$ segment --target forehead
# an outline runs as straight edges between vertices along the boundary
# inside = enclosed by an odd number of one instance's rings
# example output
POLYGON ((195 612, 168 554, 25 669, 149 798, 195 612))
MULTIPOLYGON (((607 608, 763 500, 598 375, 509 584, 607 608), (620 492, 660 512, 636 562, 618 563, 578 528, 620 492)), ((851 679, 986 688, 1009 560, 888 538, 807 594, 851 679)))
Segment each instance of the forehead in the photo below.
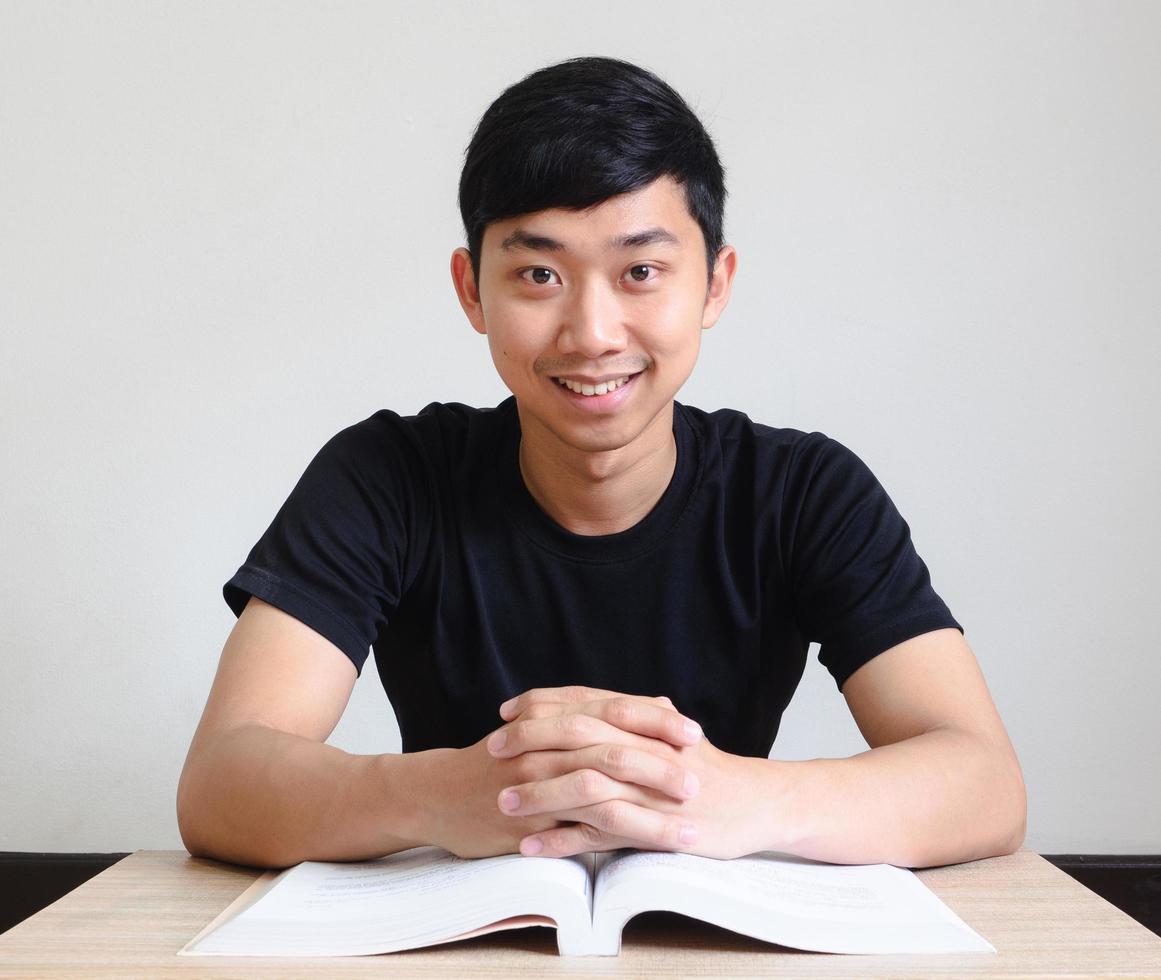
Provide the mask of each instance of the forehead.
POLYGON ((689 213, 683 188, 670 177, 662 177, 638 190, 613 197, 585 210, 554 208, 501 220, 488 225, 483 235, 482 249, 500 256, 515 256, 532 251, 567 252, 601 252, 648 246, 677 250, 701 244, 701 229, 689 213))

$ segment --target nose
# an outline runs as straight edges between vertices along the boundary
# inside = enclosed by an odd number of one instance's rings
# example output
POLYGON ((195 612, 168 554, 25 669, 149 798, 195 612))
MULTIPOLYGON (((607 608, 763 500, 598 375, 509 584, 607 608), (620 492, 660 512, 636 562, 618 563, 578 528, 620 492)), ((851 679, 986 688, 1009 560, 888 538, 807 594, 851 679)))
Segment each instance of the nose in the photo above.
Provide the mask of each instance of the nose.
POLYGON ((606 355, 620 353, 626 349, 627 339, 620 306, 615 297, 599 282, 591 282, 576 290, 571 303, 565 307, 558 337, 558 347, 562 353, 579 355, 594 360, 606 355))

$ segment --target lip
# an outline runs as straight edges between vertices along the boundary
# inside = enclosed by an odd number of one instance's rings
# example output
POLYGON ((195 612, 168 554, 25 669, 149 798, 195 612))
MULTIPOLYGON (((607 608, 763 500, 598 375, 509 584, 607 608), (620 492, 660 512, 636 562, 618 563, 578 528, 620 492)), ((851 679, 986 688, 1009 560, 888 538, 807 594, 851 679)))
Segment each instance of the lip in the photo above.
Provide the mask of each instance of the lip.
MULTIPOLYGON (((572 375, 551 376, 547 381, 578 410, 596 413, 605 413, 616 410, 630 395, 638 379, 643 372, 638 372, 630 375, 626 384, 604 394, 587 396, 570 390, 558 382, 557 377, 563 377, 575 381, 582 380, 572 375)), ((608 380, 626 376, 622 373, 606 376, 600 380, 608 380)), ((583 383, 595 384, 600 382, 584 379, 583 383)))

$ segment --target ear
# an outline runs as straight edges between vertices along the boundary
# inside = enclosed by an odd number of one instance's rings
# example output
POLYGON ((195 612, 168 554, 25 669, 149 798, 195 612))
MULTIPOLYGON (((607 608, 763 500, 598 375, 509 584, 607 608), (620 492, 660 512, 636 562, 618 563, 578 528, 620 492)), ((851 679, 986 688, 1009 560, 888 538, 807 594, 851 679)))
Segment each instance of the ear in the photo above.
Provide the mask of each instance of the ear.
POLYGON ((719 250, 715 263, 713 274, 710 280, 703 311, 702 329, 711 328, 724 310, 730 298, 733 280, 737 267, 737 252, 731 245, 725 245, 719 250))
POLYGON ((461 306, 475 330, 483 336, 487 331, 478 288, 472 268, 470 254, 466 248, 459 247, 452 253, 450 268, 454 287, 461 306))

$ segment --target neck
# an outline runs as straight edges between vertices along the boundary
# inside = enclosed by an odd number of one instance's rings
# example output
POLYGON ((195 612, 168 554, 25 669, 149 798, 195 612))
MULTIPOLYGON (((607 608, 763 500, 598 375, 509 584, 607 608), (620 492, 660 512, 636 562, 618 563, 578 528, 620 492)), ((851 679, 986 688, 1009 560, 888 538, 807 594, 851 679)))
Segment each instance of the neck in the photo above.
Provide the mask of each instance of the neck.
POLYGON ((650 512, 667 489, 674 473, 677 453, 672 430, 673 407, 671 403, 667 410, 660 412, 631 444, 614 450, 587 452, 568 445, 538 427, 525 428, 523 417, 519 460, 524 483, 539 506, 556 522, 570 532, 583 535, 600 535, 617 533, 634 526, 650 512))

